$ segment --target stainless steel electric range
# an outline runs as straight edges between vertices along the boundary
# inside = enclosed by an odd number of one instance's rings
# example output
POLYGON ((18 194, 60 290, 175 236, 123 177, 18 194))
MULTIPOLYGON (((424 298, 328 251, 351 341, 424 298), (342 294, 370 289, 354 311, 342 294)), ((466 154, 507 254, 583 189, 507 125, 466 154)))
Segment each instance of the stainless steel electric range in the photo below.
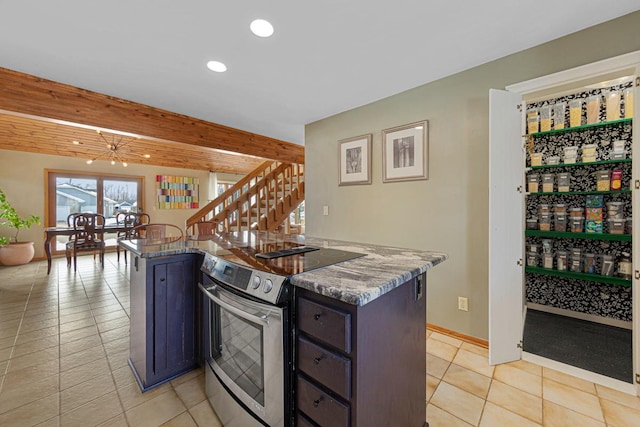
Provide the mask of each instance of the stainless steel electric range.
POLYGON ((281 234, 245 233, 211 237, 212 251, 205 256, 201 269, 203 273, 200 288, 204 296, 204 324, 206 371, 206 390, 209 401, 225 427, 275 426, 292 426, 292 402, 290 397, 292 388, 293 341, 291 311, 292 288, 289 280, 291 276, 363 256, 359 253, 308 246, 300 242, 287 240, 281 234))

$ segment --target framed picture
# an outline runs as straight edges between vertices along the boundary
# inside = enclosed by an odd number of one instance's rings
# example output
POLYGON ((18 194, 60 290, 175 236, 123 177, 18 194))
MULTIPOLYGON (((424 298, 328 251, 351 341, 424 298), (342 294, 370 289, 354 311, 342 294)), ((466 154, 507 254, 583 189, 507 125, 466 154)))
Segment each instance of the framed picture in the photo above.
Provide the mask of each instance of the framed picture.
POLYGON ((388 182, 418 180, 424 180, 428 179, 428 122, 426 120, 389 129, 382 130, 383 160, 383 182, 388 182))
POLYGON ((361 136, 355 137, 339 141, 339 186, 349 185, 371 184, 371 153, 372 135, 368 134, 361 136))

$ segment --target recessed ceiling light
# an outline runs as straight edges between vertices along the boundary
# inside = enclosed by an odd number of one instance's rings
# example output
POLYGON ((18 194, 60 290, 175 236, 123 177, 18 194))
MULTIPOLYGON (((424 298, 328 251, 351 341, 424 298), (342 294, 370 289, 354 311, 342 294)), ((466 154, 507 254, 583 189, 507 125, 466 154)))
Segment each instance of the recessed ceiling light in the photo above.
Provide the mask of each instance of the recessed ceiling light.
POLYGON ((207 67, 212 71, 217 72, 224 72, 228 69, 224 63, 217 61, 210 61, 207 63, 207 67))
POLYGON ((148 154, 144 154, 144 157, 148 159, 149 158, 152 156, 148 154))
POLYGON ((261 19, 257 19, 250 23, 250 28, 253 33, 257 36, 262 37, 270 37, 274 33, 274 29, 271 23, 265 20, 261 19))

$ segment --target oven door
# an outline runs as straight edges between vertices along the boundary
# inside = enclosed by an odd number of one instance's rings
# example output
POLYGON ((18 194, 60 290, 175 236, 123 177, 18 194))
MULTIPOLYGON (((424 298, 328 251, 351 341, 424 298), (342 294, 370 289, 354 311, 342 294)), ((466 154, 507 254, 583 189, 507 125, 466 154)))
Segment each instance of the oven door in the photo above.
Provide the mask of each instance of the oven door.
POLYGON ((286 309, 258 302, 236 295, 218 284, 206 287, 199 285, 207 299, 207 325, 209 342, 205 349, 205 356, 207 363, 207 375, 212 375, 211 380, 207 379, 207 393, 210 401, 224 426, 234 425, 245 426, 246 420, 240 412, 248 410, 263 423, 272 427, 284 425, 285 404, 284 399, 284 348, 285 335, 283 319, 286 309), (230 404, 228 393, 242 406, 230 404))

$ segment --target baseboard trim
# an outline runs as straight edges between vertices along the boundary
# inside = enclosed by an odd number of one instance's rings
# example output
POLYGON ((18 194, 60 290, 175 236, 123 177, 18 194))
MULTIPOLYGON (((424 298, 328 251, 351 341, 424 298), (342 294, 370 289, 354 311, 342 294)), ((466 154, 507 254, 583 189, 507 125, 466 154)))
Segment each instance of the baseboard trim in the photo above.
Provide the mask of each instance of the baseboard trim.
POLYGON ((429 323, 426 323, 426 329, 436 332, 458 339, 462 341, 482 347, 488 349, 489 345, 487 340, 482 339, 468 335, 457 332, 446 328, 429 323))

